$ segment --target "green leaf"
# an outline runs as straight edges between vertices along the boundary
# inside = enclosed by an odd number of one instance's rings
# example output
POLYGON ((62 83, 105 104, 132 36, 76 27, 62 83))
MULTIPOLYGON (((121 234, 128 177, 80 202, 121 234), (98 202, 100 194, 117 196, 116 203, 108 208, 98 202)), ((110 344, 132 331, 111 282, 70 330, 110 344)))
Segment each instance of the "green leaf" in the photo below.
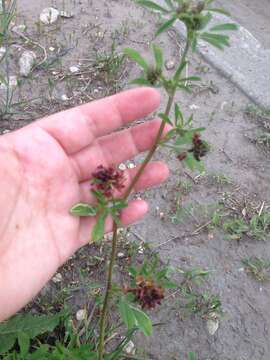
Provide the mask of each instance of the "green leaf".
POLYGON ((160 70, 162 69, 163 65, 163 54, 161 48, 160 49, 157 45, 153 44, 152 46, 154 54, 156 65, 157 69, 160 70))
POLYGON ((126 302, 124 297, 121 297, 119 301, 119 302, 118 306, 121 317, 124 323, 125 323, 129 330, 135 327, 136 325, 136 319, 134 314, 133 309, 131 309, 130 305, 126 302))
POLYGON ((151 319, 141 310, 138 309, 132 306, 129 307, 132 308, 136 321, 138 328, 143 332, 145 336, 149 336, 152 335, 153 330, 152 323, 151 319))
POLYGON ((95 242, 100 240, 103 238, 105 231, 105 221, 108 215, 108 210, 106 209, 107 210, 99 214, 95 225, 92 231, 92 241, 95 242))
POLYGON ((208 33, 204 33, 200 35, 201 39, 222 50, 223 50, 224 46, 229 46, 229 37, 225 35, 214 34, 208 33))
POLYGON ((202 34, 203 38, 207 38, 215 40, 220 43, 224 45, 229 46, 229 39, 230 39, 228 35, 216 34, 214 34, 206 32, 202 34))
POLYGON ((120 219, 119 215, 117 211, 111 211, 111 215, 114 221, 118 226, 118 227, 122 227, 123 226, 120 220, 120 219))
POLYGON ((121 210, 127 207, 128 205, 127 201, 123 199, 117 199, 113 201, 113 209, 121 210))
POLYGON ((218 25, 215 26, 210 28, 210 31, 233 31, 238 30, 238 26, 236 24, 232 23, 226 23, 218 25))
POLYGON ((124 50, 124 54, 128 56, 128 57, 134 61, 139 65, 146 71, 148 70, 148 65, 147 63, 140 54, 139 52, 133 49, 129 48, 125 48, 124 50))
POLYGON ((9 336, 2 337, 0 333, 0 354, 3 354, 7 352, 14 346, 17 336, 7 335, 9 336))
POLYGON ((165 0, 166 3, 171 10, 174 10, 174 5, 172 1, 170 0, 165 0))
POLYGON ((197 76, 191 76, 189 77, 180 79, 180 82, 197 81, 201 81, 201 78, 197 76))
POLYGON ((73 215, 78 216, 95 216, 97 212, 95 207, 90 205, 91 204, 83 203, 79 203, 75 205, 70 209, 70 213, 73 215))
POLYGON ((211 12, 213 12, 220 13, 229 17, 231 16, 229 12, 223 9, 217 8, 208 8, 207 10, 211 12))
POLYGON ((168 116, 164 113, 159 113, 158 116, 164 121, 169 124, 173 126, 173 123, 168 116))
POLYGON ((143 78, 137 78, 133 80, 129 83, 131 84, 143 86, 152 86, 150 87, 154 86, 147 80, 143 78))
POLYGON ((103 192, 93 189, 91 189, 91 193, 94 195, 98 202, 99 203, 103 205, 106 205, 107 204, 107 200, 105 196, 101 193, 103 192))
POLYGON ((202 162, 198 161, 194 158, 193 154, 189 153, 188 153, 186 157, 183 161, 184 165, 185 165, 192 171, 196 171, 196 170, 200 172, 201 174, 204 170, 204 166, 202 162))
POLYGON ((145 7, 149 8, 153 10, 159 11, 163 13, 168 13, 168 10, 159 5, 152 1, 144 0, 138 0, 137 3, 145 7))
POLYGON ((197 356, 192 352, 191 351, 188 355, 188 360, 197 360, 197 356))
POLYGON ((180 125, 183 126, 184 124, 184 118, 182 113, 180 109, 178 104, 176 102, 175 107, 175 124, 176 126, 180 125), (179 121, 180 119, 180 123, 179 121))
POLYGON ((37 350, 27 356, 27 360, 41 360, 50 359, 50 353, 49 346, 44 344, 42 344, 37 350))
POLYGON ((29 350, 30 343, 30 339, 28 335, 25 332, 21 331, 18 334, 18 341, 20 349, 20 352, 22 356, 26 356, 29 350))
POLYGON ((53 331, 65 314, 65 312, 61 312, 55 315, 50 315, 34 316, 30 314, 20 314, 13 317, 9 320, 0 324, 0 355, 6 352, 13 347, 14 344, 19 335, 19 333, 23 332, 31 339, 43 333, 53 331))
POLYGON ((183 61, 178 67, 173 78, 174 81, 178 80, 182 72, 186 66, 187 65, 187 61, 183 61))
POLYGON ((176 18, 174 17, 170 19, 161 25, 156 32, 157 33, 154 35, 158 36, 159 35, 170 27, 171 27, 171 25, 175 22, 176 18))

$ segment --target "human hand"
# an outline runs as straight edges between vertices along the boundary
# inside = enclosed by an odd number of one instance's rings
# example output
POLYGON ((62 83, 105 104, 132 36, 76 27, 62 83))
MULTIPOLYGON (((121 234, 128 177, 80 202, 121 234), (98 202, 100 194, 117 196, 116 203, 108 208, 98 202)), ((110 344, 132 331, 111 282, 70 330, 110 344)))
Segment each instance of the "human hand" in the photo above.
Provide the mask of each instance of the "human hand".
MULTIPOLYGON (((75 203, 94 201, 89 191, 91 175, 98 165, 116 165, 151 147, 160 126, 160 120, 152 120, 125 130, 110 133, 116 129, 130 122, 147 115, 158 107, 160 99, 157 91, 149 88, 143 88, 128 91, 47 117, 19 130, 0 137, 0 217, 0 321, 12 315, 32 299, 66 260, 78 249, 90 241, 90 236, 95 220, 91 218, 78 218, 70 215, 69 210, 75 203)), ((135 189, 139 190, 158 184, 167 178, 168 172, 167 166, 160 162, 153 162, 147 166, 135 189)), ((128 207, 122 211, 121 219, 124 226, 141 219, 147 211, 147 204, 141 200, 135 200, 130 202, 128 207)), ((137 170, 131 169, 126 172, 126 187, 137 170)), ((106 230, 110 231, 112 227, 112 219, 107 219, 106 230)))

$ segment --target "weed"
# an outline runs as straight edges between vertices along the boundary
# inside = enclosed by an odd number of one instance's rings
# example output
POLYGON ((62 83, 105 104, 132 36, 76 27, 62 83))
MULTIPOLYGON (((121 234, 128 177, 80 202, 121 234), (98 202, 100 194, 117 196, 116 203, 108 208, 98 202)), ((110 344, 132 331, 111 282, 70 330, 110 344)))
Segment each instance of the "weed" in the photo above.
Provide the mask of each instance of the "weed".
POLYGON ((2 45, 5 51, 0 60, 0 65, 3 64, 5 74, 0 74, 0 84, 3 90, 4 95, 4 99, 0 99, 0 116, 3 118, 11 113, 11 109, 14 105, 14 88, 17 84, 18 86, 17 79, 13 85, 14 80, 13 80, 10 74, 10 47, 9 43, 10 33, 10 27, 13 19, 14 19, 16 11, 16 0, 14 0, 7 2, 3 0, 2 3, 2 8, 0 11, 0 48, 2 45))
POLYGON ((245 266, 245 270, 249 273, 257 280, 262 282, 269 281, 270 281, 270 260, 265 258, 259 257, 250 257, 242 260, 242 262, 245 266))
POLYGON ((185 305, 185 309, 194 314, 199 315, 202 319, 206 320, 210 319, 217 318, 222 314, 221 303, 220 299, 217 295, 213 295, 206 293, 202 293, 204 294, 198 293, 193 292, 191 293, 186 295, 186 298, 187 302, 185 305))
POLYGON ((193 187, 193 183, 191 181, 187 180, 180 180, 177 186, 177 188, 180 192, 181 194, 186 195, 190 193, 192 191, 193 187))
POLYGON ((208 174, 208 180, 209 178, 210 182, 219 186, 232 185, 233 183, 233 181, 227 176, 223 174, 218 173, 208 174))
POLYGON ((253 106, 248 106, 245 112, 252 119, 253 119, 258 123, 260 128, 256 133, 249 136, 250 140, 254 142, 257 145, 268 151, 270 150, 270 109, 266 108, 264 109, 253 106))
POLYGON ((120 79, 121 71, 123 67, 125 59, 125 55, 118 53, 116 50, 115 44, 113 43, 109 52, 97 53, 95 62, 94 67, 100 74, 101 78, 105 81, 106 85, 112 86, 117 88, 117 83, 120 79))
POLYGON ((218 296, 203 292, 199 290, 198 286, 203 284, 204 280, 208 277, 210 271, 200 268, 192 268, 188 270, 177 269, 183 275, 183 279, 180 286, 180 290, 183 304, 182 307, 189 313, 199 315, 202 319, 206 320, 211 319, 215 319, 219 318, 222 313, 221 302, 218 296))

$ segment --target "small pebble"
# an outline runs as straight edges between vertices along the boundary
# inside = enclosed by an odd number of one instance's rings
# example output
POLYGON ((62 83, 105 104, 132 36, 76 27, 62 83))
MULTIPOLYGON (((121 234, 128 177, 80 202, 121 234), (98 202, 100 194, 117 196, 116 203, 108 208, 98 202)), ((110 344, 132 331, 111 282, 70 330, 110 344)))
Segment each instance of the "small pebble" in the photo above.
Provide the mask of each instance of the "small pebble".
POLYGON ((75 73, 79 71, 80 70, 78 66, 70 66, 69 70, 71 73, 75 73))
POLYGON ((199 106, 198 106, 194 104, 193 104, 189 106, 190 110, 195 110, 199 109, 199 106))
POLYGON ((134 355, 135 355, 135 346, 134 344, 131 340, 125 345, 124 350, 127 354, 134 355))
POLYGON ((165 66, 167 70, 171 70, 175 68, 176 64, 176 63, 175 59, 169 59, 165 62, 165 66))
POLYGON ((126 166, 124 163, 121 163, 118 167, 119 169, 123 171, 126 170, 127 167, 126 166))
POLYGON ((6 80, 8 84, 5 83, 0 81, 0 89, 5 90, 7 89, 7 86, 9 86, 9 88, 12 88, 17 86, 18 85, 18 81, 16 76, 15 75, 11 75, 8 80, 6 78, 6 80))
POLYGON ((4 47, 0 47, 0 60, 6 52, 6 48, 4 47))
POLYGON ((56 9, 52 7, 47 8, 43 9, 41 13, 40 14, 40 21, 44 24, 48 25, 52 24, 57 21, 57 20, 59 16, 59 11, 56 9))
POLYGON ((210 319, 206 321, 208 322, 207 323, 206 326, 209 334, 212 336, 215 334, 219 327, 219 323, 218 319, 210 319))
POLYGON ((19 60, 19 65, 20 69, 19 71, 20 75, 26 77, 30 74, 33 67, 36 61, 36 54, 32 51, 27 50, 23 52, 19 60))
POLYGON ((18 32, 25 32, 26 28, 26 25, 22 24, 18 25, 17 25, 12 28, 13 31, 18 32))
POLYGON ((87 313, 86 309, 81 309, 77 311, 76 314, 76 318, 78 321, 82 321, 86 319, 87 317, 87 313))
POLYGON ((136 166, 133 162, 129 162, 127 166, 127 168, 131 169, 136 167, 136 166))
POLYGON ((61 273, 57 273, 52 279, 52 280, 54 283, 58 283, 62 281, 63 279, 61 273))
POLYGON ((165 212, 160 212, 159 215, 160 219, 163 219, 165 214, 163 213, 165 212))
POLYGON ((66 94, 62 94, 64 95, 61 95, 61 100, 64 101, 68 101, 69 99, 67 95, 66 94))
POLYGON ((140 245, 138 249, 138 254, 143 254, 144 253, 144 249, 143 246, 140 245))
POLYGON ((64 18, 70 18, 74 17, 74 14, 70 12, 66 11, 60 11, 60 16, 64 18))

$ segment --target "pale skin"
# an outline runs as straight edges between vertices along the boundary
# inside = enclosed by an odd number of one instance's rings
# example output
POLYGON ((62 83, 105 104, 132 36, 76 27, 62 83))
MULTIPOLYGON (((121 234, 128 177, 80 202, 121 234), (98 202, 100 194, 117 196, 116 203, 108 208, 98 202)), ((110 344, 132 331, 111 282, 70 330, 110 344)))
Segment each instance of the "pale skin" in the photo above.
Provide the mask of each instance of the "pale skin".
MULTIPOLYGON (((69 209, 78 202, 94 202, 89 190, 91 175, 98 165, 114 166, 150 148, 158 131, 160 120, 156 119, 122 130, 117 129, 149 114, 158 108, 160 101, 159 93, 154 89, 142 88, 128 91, 47 117, 14 132, 0 136, 0 217, 0 322, 14 314, 34 298, 64 262, 80 248, 91 241, 91 231, 96 219, 90 218, 78 218, 69 214, 69 209)), ((168 167, 163 162, 153 162, 148 165, 134 190, 139 190, 159 184, 168 177, 168 167)), ((148 205, 144 200, 132 200, 121 215, 122 224, 126 226, 141 219, 147 211, 148 205)), ((128 186, 137 168, 126 171, 126 186, 128 186)), ((112 219, 107 219, 106 232, 112 230, 112 219)))

